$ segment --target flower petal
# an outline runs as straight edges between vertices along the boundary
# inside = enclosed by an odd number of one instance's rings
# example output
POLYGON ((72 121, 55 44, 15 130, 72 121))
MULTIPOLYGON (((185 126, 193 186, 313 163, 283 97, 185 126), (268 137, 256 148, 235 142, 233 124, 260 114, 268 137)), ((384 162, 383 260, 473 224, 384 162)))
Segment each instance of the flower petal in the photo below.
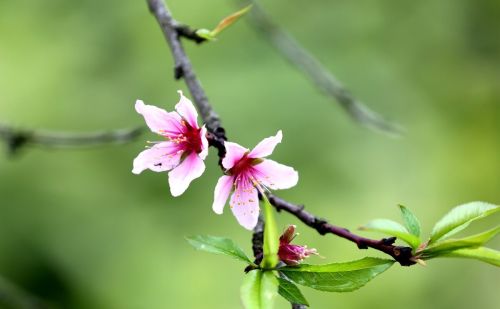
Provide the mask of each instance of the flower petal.
POLYGON ((135 174, 140 174, 143 170, 148 169, 156 172, 160 172, 169 170, 173 168, 178 165, 183 151, 179 151, 178 145, 174 143, 168 142, 163 142, 156 144, 150 148, 143 151, 134 159, 132 172, 135 174))
POLYGON ((248 181, 245 185, 240 182, 237 185, 236 189, 231 198, 230 205, 231 209, 239 224, 246 228, 246 229, 251 230, 256 226, 258 220, 259 212, 259 203, 257 191, 248 181))
POLYGON ((253 165, 252 174, 257 180, 259 182, 271 189, 286 189, 292 187, 296 185, 298 181, 298 172, 291 167, 281 164, 269 159, 264 159, 262 162, 254 166, 253 165))
POLYGON ((183 160, 181 164, 169 172, 169 182, 171 194, 174 196, 178 196, 182 194, 188 187, 192 180, 196 179, 202 175, 205 169, 205 165, 202 159, 194 152, 192 152, 183 160))
POLYGON ((253 158, 261 158, 271 155, 274 150, 277 144, 281 142, 282 138, 282 132, 280 129, 275 136, 273 136, 266 138, 256 145, 253 150, 249 153, 248 157, 253 158))
POLYGON ((230 193, 233 186, 234 180, 234 176, 221 176, 218 181, 214 193, 214 201, 212 207, 214 212, 218 214, 223 214, 223 209, 225 205, 230 193))
POLYGON ((198 114, 196 110, 191 101, 184 96, 182 91, 178 89, 178 92, 180 96, 180 101, 176 104, 175 108, 178 113, 187 121, 190 126, 194 128, 198 128, 197 120, 198 114))
POLYGON ((200 131, 200 136, 202 145, 201 150, 202 151, 198 154, 200 158, 204 160, 208 154, 208 150, 209 146, 208 141, 206 136, 207 130, 205 125, 203 125, 200 131))
POLYGON ((141 100, 137 100, 135 106, 136 111, 143 116, 148 126, 152 132, 163 135, 167 135, 171 134, 175 135, 183 132, 182 127, 180 122, 181 120, 180 116, 174 112, 169 113, 162 109, 152 105, 147 105, 141 100))
POLYGON ((248 149, 243 147, 236 143, 230 142, 225 142, 224 145, 226 150, 226 154, 222 161, 222 164, 225 169, 229 169, 233 167, 244 155, 245 153, 249 151, 248 149))

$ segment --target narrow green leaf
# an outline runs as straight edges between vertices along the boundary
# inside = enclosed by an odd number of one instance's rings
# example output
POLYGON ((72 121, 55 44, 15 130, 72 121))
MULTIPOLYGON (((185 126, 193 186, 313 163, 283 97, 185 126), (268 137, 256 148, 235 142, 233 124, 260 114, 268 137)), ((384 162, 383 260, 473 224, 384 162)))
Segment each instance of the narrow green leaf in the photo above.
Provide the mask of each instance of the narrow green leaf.
POLYGON ((484 232, 467 237, 459 239, 450 239, 434 243, 426 248, 422 251, 424 260, 426 258, 428 259, 439 255, 443 255, 449 252, 454 251, 459 249, 480 247, 487 242, 497 235, 500 231, 500 226, 497 227, 484 232))
POLYGON ((277 295, 278 287, 278 282, 272 271, 268 271, 254 270, 245 275, 244 281, 241 288, 241 297, 243 304, 246 309, 272 309, 275 297, 277 295))
POLYGON ((420 237, 421 230, 420 223, 417 218, 409 209, 402 205, 398 205, 401 211, 402 217, 405 223, 405 225, 408 231, 412 234, 418 237, 420 237))
POLYGON ((371 221, 367 224, 359 228, 362 230, 372 231, 384 233, 398 238, 409 244, 413 249, 417 248, 420 244, 420 238, 408 232, 406 228, 400 224, 394 221, 387 219, 376 219, 371 221))
POLYGON ((265 221, 264 235, 263 254, 263 258, 262 263, 264 268, 273 268, 277 265, 279 261, 278 257, 279 241, 279 236, 272 206, 265 195, 263 193, 263 198, 265 221))
POLYGON ((287 278, 298 284, 310 287, 319 290, 333 292, 349 292, 360 288, 375 277, 389 268, 395 262, 392 260, 366 257, 360 260, 342 263, 337 263, 321 265, 309 265, 303 264, 296 267, 289 266, 280 269, 281 272, 285 274, 287 278))
POLYGON ((279 286, 278 293, 283 297, 290 302, 295 304, 299 304, 309 306, 309 304, 297 286, 289 280, 281 278, 278 277, 279 286))
POLYGON ((499 206, 483 202, 473 202, 461 205, 454 208, 439 221, 436 224, 431 232, 430 243, 432 243, 440 239, 446 238, 464 229, 472 222, 476 220, 490 215, 500 210, 499 206))
POLYGON ((495 266, 500 267, 500 252, 493 249, 488 248, 484 247, 480 247, 472 249, 461 249, 450 252, 444 255, 440 255, 439 257, 451 257, 466 258, 475 259, 491 264, 495 266))
POLYGON ((233 24, 243 16, 251 9, 252 5, 253 4, 250 4, 242 9, 228 16, 222 20, 221 20, 217 26, 212 32, 213 37, 214 37, 220 33, 220 32, 233 24))
POLYGON ((187 241, 194 247, 199 250, 206 251, 211 253, 220 254, 226 255, 250 264, 253 262, 249 259, 246 255, 241 248, 236 245, 231 239, 220 237, 204 235, 198 235, 196 236, 186 237, 187 241))

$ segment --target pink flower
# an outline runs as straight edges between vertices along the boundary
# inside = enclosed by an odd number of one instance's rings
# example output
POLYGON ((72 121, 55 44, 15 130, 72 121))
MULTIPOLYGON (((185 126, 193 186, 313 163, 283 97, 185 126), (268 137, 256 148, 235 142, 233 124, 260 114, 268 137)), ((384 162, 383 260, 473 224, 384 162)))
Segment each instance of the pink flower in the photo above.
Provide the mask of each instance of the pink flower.
POLYGON ((259 212, 258 190, 263 194, 265 189, 286 189, 295 186, 298 181, 298 173, 292 168, 268 159, 263 159, 271 154, 277 144, 281 142, 283 132, 279 131, 276 136, 270 137, 263 140, 251 151, 235 143, 229 142, 225 142, 226 154, 221 163, 226 170, 225 175, 220 178, 215 188, 214 196, 213 209, 217 214, 222 214, 224 206, 234 186, 234 192, 231 197, 230 204, 230 208, 240 224, 244 227, 250 230, 254 228, 258 220, 259 212))
POLYGON ((146 122, 151 131, 165 137, 167 141, 155 142, 153 146, 143 151, 134 159, 132 173, 138 174, 147 169, 157 172, 169 171, 169 183, 172 196, 178 196, 182 194, 193 180, 201 176, 205 169, 205 165, 203 161, 206 157, 208 153, 208 142, 206 136, 206 130, 205 126, 200 128, 197 123, 197 112, 190 100, 183 96, 182 90, 177 92, 180 94, 180 100, 175 107, 176 112, 168 112, 155 106, 149 105, 145 105, 142 100, 137 100, 135 108, 138 113, 143 115, 146 122))
POLYGON ((298 235, 295 232, 296 225, 290 225, 283 234, 280 238, 280 242, 279 249, 278 253, 279 259, 288 265, 296 265, 300 263, 304 259, 308 257, 312 254, 317 255, 317 250, 312 248, 308 250, 307 246, 293 245, 289 243, 298 235))

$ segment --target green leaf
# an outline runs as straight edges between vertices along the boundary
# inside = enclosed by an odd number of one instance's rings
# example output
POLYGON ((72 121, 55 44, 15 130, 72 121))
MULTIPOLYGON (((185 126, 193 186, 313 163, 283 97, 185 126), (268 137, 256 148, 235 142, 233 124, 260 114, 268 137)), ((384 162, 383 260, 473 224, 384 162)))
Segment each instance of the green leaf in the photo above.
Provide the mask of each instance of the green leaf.
POLYGON ((219 23, 215 29, 211 32, 214 37, 220 33, 220 32, 233 24, 243 16, 252 8, 252 4, 250 4, 242 9, 228 16, 219 22, 219 23))
POLYGON ((432 243, 440 239, 446 238, 464 229, 472 222, 476 220, 490 215, 500 210, 500 206, 482 202, 473 202, 461 205, 454 208, 439 221, 437 222, 432 231, 429 243, 432 243))
POLYGON ((450 252, 444 255, 440 255, 439 257, 451 257, 466 258, 475 259, 500 267, 500 252, 493 249, 488 248, 484 247, 480 247, 472 249, 461 249, 450 252))
POLYGON ((361 230, 373 231, 378 232, 384 233, 398 238, 409 244, 412 248, 416 248, 420 245, 420 241, 419 237, 409 233, 405 227, 398 223, 394 221, 387 219, 374 219, 364 226, 360 227, 361 230))
POLYGON ((196 236, 186 237, 187 241, 194 247, 199 250, 205 251, 217 254, 221 254, 229 256, 242 261, 246 263, 252 264, 252 262, 246 255, 241 248, 236 245, 231 239, 220 237, 204 235, 198 235, 196 236))
POLYGON ((307 301, 297 286, 289 280, 281 278, 278 277, 279 286, 278 293, 283 297, 290 302, 295 304, 299 304, 309 306, 308 302, 307 301))
POLYGON ((278 281, 272 271, 253 270, 246 274, 241 289, 241 296, 243 304, 246 309, 272 309, 273 307, 274 299, 278 290, 278 281))
POLYGON ((289 279, 298 284, 306 286, 319 290, 333 292, 347 292, 357 290, 375 277, 389 268, 395 262, 392 260, 366 257, 360 260, 342 263, 337 263, 321 265, 309 265, 303 264, 299 266, 295 267, 290 266, 279 269, 289 279))
POLYGON ((435 243, 429 246, 422 251, 423 257, 427 259, 448 253, 449 252, 465 248, 472 248, 481 246, 497 235, 500 231, 500 226, 496 227, 485 232, 477 234, 467 237, 459 239, 450 239, 435 243))
POLYGON ((408 231, 412 234, 418 237, 420 237, 421 229, 420 224, 417 218, 409 209, 402 205, 398 205, 401 211, 402 217, 405 223, 405 225, 408 231))
POLYGON ((263 253, 263 257, 262 264, 264 268, 273 268, 277 265, 279 261, 278 257, 279 241, 279 236, 272 206, 265 195, 263 193, 263 198, 265 221, 264 236, 263 253))

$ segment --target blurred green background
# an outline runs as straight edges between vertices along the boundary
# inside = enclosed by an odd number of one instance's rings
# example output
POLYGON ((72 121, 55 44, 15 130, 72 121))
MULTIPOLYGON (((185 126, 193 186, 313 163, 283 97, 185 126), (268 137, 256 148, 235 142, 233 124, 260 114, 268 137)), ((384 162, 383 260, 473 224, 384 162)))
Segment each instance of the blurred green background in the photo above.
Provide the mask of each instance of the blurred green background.
MULTIPOLYGON (((403 125, 408 132, 397 140, 359 127, 331 100, 321 95, 243 21, 222 34, 217 42, 197 46, 187 41, 185 46, 214 107, 221 116, 229 138, 249 147, 282 128, 285 138, 271 158, 295 167, 300 173, 299 186, 278 194, 289 200, 304 203, 311 212, 352 229, 376 217, 399 219, 397 203, 405 204, 419 216, 426 232, 449 208, 475 199, 500 204, 500 2, 496 0, 349 1, 345 0, 261 0, 266 9, 367 105, 403 125)), ((206 172, 181 198, 170 197, 166 174, 146 172, 137 177, 131 173, 133 159, 152 136, 148 134, 131 144, 83 150, 60 150, 26 149, 17 157, 0 156, 0 276, 59 308, 240 308, 239 289, 243 276, 241 263, 194 250, 183 240, 185 235, 208 234, 232 237, 250 254, 250 233, 240 227, 228 209, 221 217, 211 211, 213 189, 220 174, 214 149, 208 158, 206 172)), ((183 83, 172 80, 172 58, 155 19, 149 14, 145 1, 97 0, 4 1, 0 1, 0 120, 22 127, 84 132, 142 125, 144 120, 133 110, 135 100, 139 98, 171 110, 178 99, 176 89, 186 89, 183 83)), ((394 267, 356 293, 334 294, 302 289, 314 308, 495 308, 499 300, 499 269, 473 260, 430 260, 427 267, 394 267)), ((281 227, 294 222, 302 234, 296 241, 317 248, 325 259, 311 258, 312 264, 381 255, 372 250, 359 251, 350 243, 332 236, 321 237, 285 213, 277 215, 281 227)), ((235 0, 170 0, 169 5, 177 19, 192 26, 210 28, 235 9, 235 0)), ((287 303, 279 299, 277 308, 290 308, 287 303)))

